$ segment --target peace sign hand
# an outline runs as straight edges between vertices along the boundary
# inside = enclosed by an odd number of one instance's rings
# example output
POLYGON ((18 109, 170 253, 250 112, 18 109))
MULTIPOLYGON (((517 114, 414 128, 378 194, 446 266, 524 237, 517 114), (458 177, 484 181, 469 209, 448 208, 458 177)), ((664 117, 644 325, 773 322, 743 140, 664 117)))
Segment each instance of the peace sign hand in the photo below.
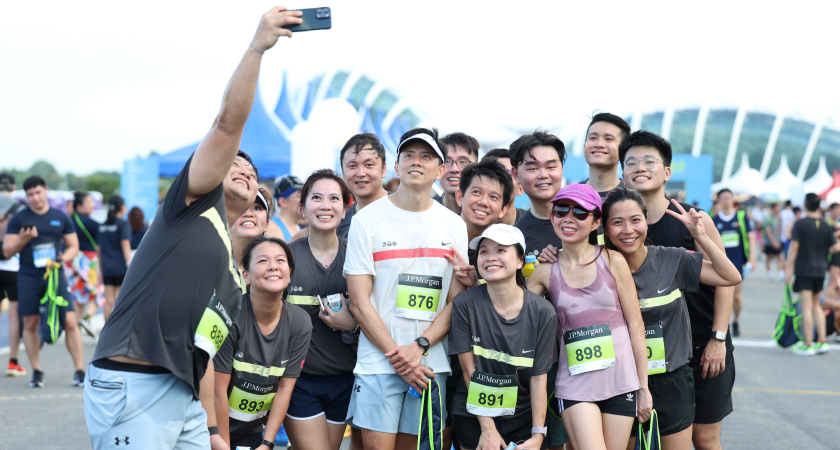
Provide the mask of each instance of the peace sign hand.
POLYGON ((478 285, 478 280, 475 268, 469 264, 468 259, 462 257, 462 255, 458 252, 454 246, 451 247, 454 256, 446 255, 448 261, 453 264, 454 274, 458 281, 467 288, 468 288, 478 285))
POLYGON ((690 232, 695 239, 698 239, 705 234, 705 228, 702 222, 702 214, 691 207, 687 213, 680 203, 673 199, 671 201, 680 212, 678 213, 668 209, 665 210, 666 213, 674 217, 682 222, 690 232))

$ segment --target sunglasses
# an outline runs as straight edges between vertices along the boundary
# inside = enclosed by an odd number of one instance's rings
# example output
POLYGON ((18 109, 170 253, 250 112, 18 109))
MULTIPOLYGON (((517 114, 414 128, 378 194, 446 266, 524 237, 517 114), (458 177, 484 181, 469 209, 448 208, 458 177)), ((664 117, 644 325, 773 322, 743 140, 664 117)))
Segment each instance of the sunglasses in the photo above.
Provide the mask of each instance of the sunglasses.
POLYGON ((577 206, 563 205, 554 206, 552 213, 556 218, 560 219, 565 217, 571 212, 575 219, 583 221, 592 213, 577 206))

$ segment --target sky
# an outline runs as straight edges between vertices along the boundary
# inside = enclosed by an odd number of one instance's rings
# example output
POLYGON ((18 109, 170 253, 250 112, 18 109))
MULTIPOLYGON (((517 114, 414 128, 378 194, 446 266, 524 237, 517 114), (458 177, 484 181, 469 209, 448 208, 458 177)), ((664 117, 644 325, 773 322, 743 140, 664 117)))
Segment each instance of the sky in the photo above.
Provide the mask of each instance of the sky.
MULTIPOLYGON (((333 28, 282 39, 263 59, 260 94, 273 106, 284 71, 296 86, 330 68, 358 69, 392 86, 443 130, 480 134, 492 130, 521 131, 540 127, 552 130, 584 126, 595 109, 623 114, 700 105, 748 107, 815 121, 824 116, 832 128, 840 124, 840 91, 837 87, 836 20, 840 5, 830 2, 562 2, 426 1, 422 2, 344 1, 334 4, 322 1, 287 2, 288 8, 332 7, 333 28)), ((218 109, 227 81, 250 42, 261 15, 278 3, 270 1, 150 1, 139 2, 87 1, 0 2, 0 167, 26 168, 39 158, 49 160, 60 170, 84 174, 99 170, 120 170, 123 159, 146 155, 153 150, 164 153, 195 142, 207 132, 218 109)))

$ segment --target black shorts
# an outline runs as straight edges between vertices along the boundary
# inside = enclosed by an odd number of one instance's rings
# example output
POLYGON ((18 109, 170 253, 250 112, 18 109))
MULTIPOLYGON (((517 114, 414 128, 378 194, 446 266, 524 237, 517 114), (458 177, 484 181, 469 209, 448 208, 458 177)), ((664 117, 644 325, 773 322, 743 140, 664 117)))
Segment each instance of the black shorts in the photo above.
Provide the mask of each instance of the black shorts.
POLYGON ((733 348, 728 348, 725 360, 725 367, 724 372, 713 378, 702 379, 702 365, 700 364, 705 346, 694 349, 693 356, 689 364, 693 371, 695 395, 695 414, 694 423, 701 424, 713 424, 721 421, 733 411, 732 394, 736 374, 734 361, 733 348))
MULTIPOLYGON (((40 301, 45 295, 48 285, 48 281, 41 276, 30 277, 18 274, 19 314, 22 317, 31 316, 40 314, 39 308, 41 307, 40 301)), ((59 281, 57 295, 62 297, 70 302, 71 296, 67 281, 65 276, 63 270, 58 270, 58 275, 59 281)), ((60 315, 60 319, 63 323, 66 312, 74 312, 72 302, 67 306, 62 306, 58 308, 60 315)))
POLYGON ((831 255, 830 267, 832 266, 836 267, 840 267, 840 253, 836 253, 831 255))
POLYGON ((782 248, 777 249, 771 244, 768 243, 764 245, 764 253, 769 256, 773 256, 780 255, 782 252, 782 248))
POLYGON ((118 276, 103 276, 103 284, 106 286, 116 286, 118 287, 122 285, 125 277, 125 275, 120 275, 118 276))
POLYGON ((231 448, 234 449, 241 447, 249 448, 254 449, 258 448, 262 444, 263 438, 262 433, 250 433, 245 435, 234 441, 233 436, 231 439, 231 448))
POLYGON ((555 391, 555 383, 559 366, 558 364, 554 364, 548 373, 547 382, 547 390, 549 402, 549 407, 546 416, 546 426, 549 430, 548 437, 551 446, 557 446, 562 445, 570 441, 569 437, 562 420, 559 416, 559 412, 555 414, 551 410, 551 401, 554 397, 555 391))
MULTIPOLYGON (((511 442, 520 443, 531 438, 532 416, 530 411, 510 419, 495 421, 496 429, 507 445, 511 442)), ((459 439, 460 448, 472 450, 478 446, 481 435, 481 428, 477 418, 474 416, 460 416, 454 416, 454 430, 459 439)), ((549 448, 549 439, 544 439, 542 448, 545 449, 549 448)))
POLYGON ((287 411, 287 416, 295 420, 304 421, 325 415, 327 422, 333 424, 344 424, 346 419, 355 377, 352 373, 343 375, 331 376, 315 376, 301 375, 296 382, 287 411))
POLYGON ((796 275, 794 280, 793 287, 793 292, 799 292, 805 290, 811 291, 813 293, 818 293, 822 291, 824 286, 825 280, 825 276, 818 277, 814 277, 800 276, 796 275))
MULTIPOLYGON (((654 408, 657 412, 660 435, 668 435, 675 434, 690 427, 695 420, 695 391, 693 371, 690 365, 686 364, 672 372, 653 375, 649 375, 648 384, 651 394, 654 408)), ((639 422, 635 422, 631 432, 631 436, 636 436, 639 422)))
POLYGON ((18 288, 17 284, 18 276, 18 272, 6 271, 0 271, 0 300, 7 297, 10 302, 14 302, 18 300, 18 288))
POLYGON ((593 403, 598 406, 602 414, 608 414, 621 416, 636 417, 637 413, 637 391, 633 391, 625 394, 621 394, 604 400, 590 402, 571 400, 567 400, 555 398, 550 399, 550 405, 553 405, 552 409, 558 414, 564 410, 568 409, 577 404, 582 403, 593 403))

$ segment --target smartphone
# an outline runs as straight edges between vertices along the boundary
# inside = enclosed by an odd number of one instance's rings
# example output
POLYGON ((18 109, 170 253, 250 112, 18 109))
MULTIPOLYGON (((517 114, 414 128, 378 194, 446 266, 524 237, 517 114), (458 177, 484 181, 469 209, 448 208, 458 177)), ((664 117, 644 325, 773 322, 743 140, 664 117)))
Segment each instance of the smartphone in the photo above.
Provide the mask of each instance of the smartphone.
POLYGON ((321 310, 324 314, 328 314, 326 312, 326 307, 324 303, 326 301, 322 299, 318 295, 317 297, 319 304, 319 306, 321 310))
POLYGON ((21 228, 25 230, 29 229, 34 227, 34 223, 30 222, 29 222, 22 224, 21 228))
POLYGON ((285 26, 285 28, 293 32, 298 32, 316 30, 325 30, 331 28, 331 11, 329 7, 322 7, 318 8, 302 9, 300 10, 303 14, 301 18, 302 22, 301 24, 285 26))

